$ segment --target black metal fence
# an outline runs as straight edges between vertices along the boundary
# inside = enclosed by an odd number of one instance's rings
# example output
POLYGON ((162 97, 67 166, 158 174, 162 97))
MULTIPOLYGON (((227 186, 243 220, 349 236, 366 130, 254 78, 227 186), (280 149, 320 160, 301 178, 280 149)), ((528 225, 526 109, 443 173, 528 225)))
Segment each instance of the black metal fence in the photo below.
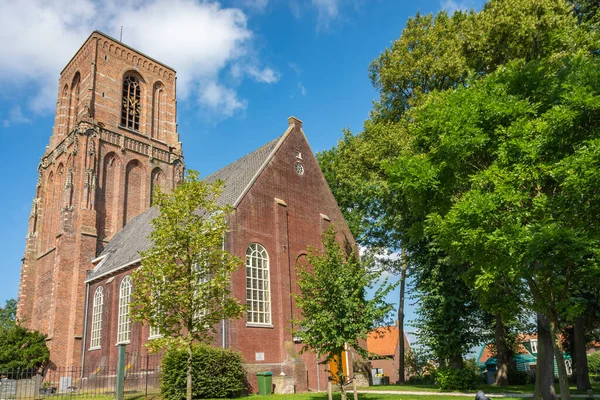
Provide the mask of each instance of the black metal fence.
MULTIPOLYGON (((115 388, 117 377, 117 364, 108 366, 99 365, 87 367, 31 369, 14 369, 0 370, 0 400, 57 398, 56 400, 66 397, 84 399, 89 397, 98 399, 102 398, 109 399, 115 398, 115 388)), ((124 390, 126 398, 147 398, 156 396, 159 392, 160 384, 160 365, 161 355, 154 355, 140 356, 128 353, 126 359, 124 381, 124 390)))

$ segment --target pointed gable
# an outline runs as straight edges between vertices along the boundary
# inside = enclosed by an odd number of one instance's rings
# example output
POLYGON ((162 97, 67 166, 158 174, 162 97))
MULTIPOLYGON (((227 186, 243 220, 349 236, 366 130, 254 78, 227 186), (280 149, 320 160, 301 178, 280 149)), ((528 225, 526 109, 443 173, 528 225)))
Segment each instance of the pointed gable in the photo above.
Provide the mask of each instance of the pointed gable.
MULTIPOLYGON (((152 244, 148 237, 152 231, 151 221, 158 215, 158 207, 152 207, 145 212, 131 219, 125 227, 114 236, 99 256, 97 265, 88 275, 86 282, 94 280, 127 266, 140 261, 140 252, 148 249, 152 244)), ((268 162, 278 144, 282 141, 283 136, 264 145, 252 152, 208 176, 202 180, 210 183, 220 180, 224 181, 224 190, 218 201, 221 204, 229 204, 235 206, 268 162)))

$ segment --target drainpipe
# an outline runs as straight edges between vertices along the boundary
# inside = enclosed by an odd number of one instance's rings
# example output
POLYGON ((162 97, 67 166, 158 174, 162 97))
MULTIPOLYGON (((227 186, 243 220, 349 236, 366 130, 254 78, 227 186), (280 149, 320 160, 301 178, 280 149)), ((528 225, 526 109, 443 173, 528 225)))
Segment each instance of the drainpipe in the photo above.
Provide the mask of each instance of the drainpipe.
MULTIPOLYGON (((222 348, 224 349, 226 348, 225 329, 226 328, 225 319, 222 319, 221 323, 222 327, 222 348)), ((223 233, 222 242, 222 250, 224 253, 225 249, 225 233, 223 233)))
POLYGON ((84 374, 85 358, 85 353, 87 333, 88 314, 89 296, 89 283, 86 283, 85 309, 84 314, 84 327, 82 341, 82 350, 81 373, 81 377, 82 379, 84 374))

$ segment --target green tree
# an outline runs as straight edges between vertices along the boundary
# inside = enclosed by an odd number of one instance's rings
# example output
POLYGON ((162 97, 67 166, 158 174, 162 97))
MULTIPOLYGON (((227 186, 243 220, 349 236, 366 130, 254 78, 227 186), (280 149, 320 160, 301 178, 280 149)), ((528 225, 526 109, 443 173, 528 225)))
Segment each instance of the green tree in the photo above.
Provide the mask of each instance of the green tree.
POLYGON ((425 105, 413 113, 414 123, 412 152, 400 157, 391 169, 393 186, 399 190, 408 185, 418 185, 420 192, 442 193, 451 180, 454 193, 446 209, 430 209, 425 221, 424 229, 434 248, 441 249, 452 263, 465 263, 474 267, 475 286, 485 281, 497 282, 500 277, 510 277, 511 282, 524 282, 533 308, 547 318, 553 338, 553 347, 558 366, 562 398, 568 398, 568 386, 561 340, 561 325, 581 314, 584 306, 578 294, 586 282, 598 282, 598 246, 600 238, 597 220, 588 211, 594 198, 581 198, 584 192, 595 191, 596 182, 583 182, 598 173, 597 157, 589 157, 599 137, 597 110, 600 105, 600 61, 585 52, 558 58, 511 62, 506 67, 463 89, 430 95, 425 105), (419 180, 424 175, 430 176, 428 181, 419 180))
POLYGON ((346 398, 345 384, 347 380, 343 373, 341 353, 347 349, 353 349, 362 356, 367 357, 369 352, 362 348, 360 340, 365 340, 369 332, 381 324, 392 307, 385 302, 385 297, 393 287, 386 282, 376 289, 372 299, 366 299, 366 291, 379 276, 380 272, 374 272, 360 261, 355 249, 347 243, 344 248, 337 242, 335 229, 331 226, 323 236, 324 252, 308 249, 307 264, 298 266, 300 294, 296 296, 297 305, 302 312, 302 318, 296 322, 294 335, 302 337, 303 345, 302 351, 311 350, 325 357, 324 364, 334 360, 337 364, 337 375, 335 381, 338 385, 342 394, 342 400, 346 398))
POLYGON ((155 196, 159 214, 152 222, 154 229, 149 238, 153 241, 152 247, 142 253, 141 267, 133 273, 132 316, 135 320, 147 323, 163 335, 164 339, 151 342, 155 346, 167 345, 181 347, 188 351, 186 398, 192 400, 192 351, 194 342, 210 342, 221 319, 240 318, 246 308, 230 296, 230 276, 243 262, 230 254, 224 248, 224 242, 227 231, 227 218, 231 210, 230 206, 218 204, 217 200, 222 190, 222 182, 209 184, 198 179, 198 172, 189 170, 181 185, 176 188, 172 194, 157 192, 155 196))
POLYGON ((0 307, 0 329, 6 329, 14 325, 16 320, 17 301, 14 299, 7 299, 4 308, 0 307))
POLYGON ((46 336, 36 331, 30 331, 18 325, 14 325, 0 330, 0 370, 12 372, 18 370, 35 369, 42 368, 49 360, 49 351, 46 345, 46 336))
MULTIPOLYGON (((447 173, 441 186, 438 181, 432 182, 431 169, 419 170, 421 164, 404 166, 417 178, 404 186, 390 187, 389 165, 410 148, 413 120, 409 110, 426 102, 431 92, 457 89, 477 78, 484 77, 512 60, 528 61, 553 58, 580 49, 587 52, 598 51, 597 33, 577 21, 569 2, 553 0, 490 0, 479 13, 458 13, 450 17, 443 12, 433 16, 417 16, 409 21, 400 38, 371 65, 370 76, 381 97, 360 134, 346 132, 336 148, 319 155, 320 164, 345 215, 350 220, 353 232, 362 244, 376 242, 392 248, 406 247, 409 251, 413 274, 430 268, 433 274, 440 264, 452 262, 442 250, 436 249, 433 258, 431 240, 424 230, 428 213, 435 212, 444 215, 469 182, 470 168, 459 159, 451 160, 466 168, 463 175, 457 176, 447 173)), ((482 279, 467 279, 478 286, 477 298, 488 311, 506 318, 506 310, 524 308, 505 303, 492 301, 488 294, 513 286, 518 289, 520 284, 512 278, 496 281, 491 277, 502 278, 499 274, 482 279)), ((485 144, 467 140, 464 144, 473 146, 475 150, 468 160, 476 168, 489 162, 485 158, 485 144)), ((435 286, 419 285, 429 280, 416 277, 416 288, 422 296, 453 297, 452 292, 442 293, 435 286)), ((454 266, 459 273, 473 266, 454 262, 454 266)), ((457 272, 457 282, 463 278, 457 272)))

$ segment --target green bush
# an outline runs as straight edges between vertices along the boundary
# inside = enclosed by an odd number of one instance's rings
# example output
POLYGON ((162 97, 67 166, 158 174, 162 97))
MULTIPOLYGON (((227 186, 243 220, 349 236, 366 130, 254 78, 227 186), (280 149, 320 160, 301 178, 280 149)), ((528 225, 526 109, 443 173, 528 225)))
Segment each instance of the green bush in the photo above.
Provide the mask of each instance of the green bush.
POLYGON ((482 381, 481 375, 476 371, 476 367, 470 363, 465 363, 462 369, 457 369, 445 367, 446 368, 438 368, 436 374, 437 385, 443 390, 471 390, 476 388, 482 381))
MULTIPOLYGON (((237 352, 204 345, 196 345, 193 351, 193 363, 192 394, 193 398, 228 398, 239 397, 249 392, 249 386, 246 372, 243 368, 241 355, 237 352)), ((187 352, 182 350, 169 350, 162 361, 161 392, 164 400, 178 400, 185 399, 186 393, 187 352)))
POLYGON ((407 383, 410 385, 429 385, 434 384, 434 376, 431 374, 426 374, 428 375, 414 376, 409 377, 407 383))
POLYGON ((588 355, 588 365, 589 373, 591 374, 600 375, 600 352, 596 352, 588 355))
POLYGON ((510 363, 508 368, 507 375, 508 381, 510 385, 523 385, 528 384, 535 383, 535 379, 533 374, 518 370, 515 363, 510 363))

